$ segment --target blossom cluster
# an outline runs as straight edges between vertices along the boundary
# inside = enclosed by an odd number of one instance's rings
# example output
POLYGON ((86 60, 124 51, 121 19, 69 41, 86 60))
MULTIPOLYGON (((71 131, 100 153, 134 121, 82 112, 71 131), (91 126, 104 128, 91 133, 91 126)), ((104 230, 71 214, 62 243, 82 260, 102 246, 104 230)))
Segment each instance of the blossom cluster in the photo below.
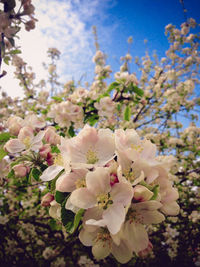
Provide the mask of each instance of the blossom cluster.
MULTIPOLYGON (((118 129, 114 133, 108 129, 102 129, 98 130, 87 125, 75 137, 68 139, 61 137, 61 144, 58 145, 60 152, 55 159, 53 164, 44 171, 40 178, 44 181, 56 180, 56 192, 68 193, 65 203, 65 209, 77 214, 82 210, 84 214, 82 220, 82 228, 79 234, 80 241, 86 246, 92 246, 92 252, 96 259, 102 259, 106 257, 111 253, 120 263, 126 263, 133 257, 133 253, 140 256, 147 255, 152 248, 152 244, 149 240, 147 230, 147 225, 156 224, 160 223, 165 219, 165 215, 177 215, 179 211, 179 207, 176 201, 178 197, 178 193, 169 178, 170 167, 173 161, 171 157, 162 157, 156 156, 156 146, 147 139, 141 139, 135 130, 131 129, 124 130, 118 129)), ((42 203, 44 207, 50 205, 50 216, 62 221, 61 206, 50 193, 43 197, 42 203)))

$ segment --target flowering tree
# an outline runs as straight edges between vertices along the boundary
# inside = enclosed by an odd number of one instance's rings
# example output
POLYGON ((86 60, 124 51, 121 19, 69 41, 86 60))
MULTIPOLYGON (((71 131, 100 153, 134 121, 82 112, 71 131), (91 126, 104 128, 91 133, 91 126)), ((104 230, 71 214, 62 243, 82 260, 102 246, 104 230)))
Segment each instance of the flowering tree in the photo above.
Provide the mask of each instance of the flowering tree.
MULTIPOLYGON (((165 58, 151 58, 147 53, 144 58, 135 60, 140 76, 130 72, 128 66, 133 57, 128 53, 123 57, 119 72, 115 73, 113 83, 107 84, 106 80, 112 71, 110 66, 106 65, 105 57, 96 42, 96 53, 93 59, 95 66, 95 75, 93 83, 85 88, 76 85, 75 81, 69 81, 62 85, 56 71, 56 62, 61 54, 55 47, 47 50, 52 63, 48 66, 49 76, 38 84, 34 83, 34 73, 27 71, 26 63, 17 55, 20 51, 16 47, 14 42, 20 23, 24 23, 27 30, 34 28, 33 6, 30 1, 19 1, 19 8, 16 12, 16 1, 2 1, 4 9, 0 12, 1 53, 0 64, 11 62, 16 67, 15 75, 24 91, 24 99, 13 99, 2 92, 0 103, 0 180, 1 178, 0 226, 2 233, 0 258, 1 264, 20 265, 81 266, 118 266, 123 263, 127 266, 160 265, 164 263, 170 266, 180 264, 184 266, 199 264, 198 228, 199 224, 199 182, 200 130, 197 125, 200 101, 197 92, 199 80, 199 35, 195 33, 198 25, 193 19, 188 19, 178 30, 172 24, 165 26, 170 45, 165 58), (189 125, 181 124, 181 116, 188 117, 189 125), (29 16, 29 21, 22 20, 23 16, 29 16), (51 91, 44 90, 50 84, 51 91)), ((7 74, 2 71, 1 78, 7 74)))

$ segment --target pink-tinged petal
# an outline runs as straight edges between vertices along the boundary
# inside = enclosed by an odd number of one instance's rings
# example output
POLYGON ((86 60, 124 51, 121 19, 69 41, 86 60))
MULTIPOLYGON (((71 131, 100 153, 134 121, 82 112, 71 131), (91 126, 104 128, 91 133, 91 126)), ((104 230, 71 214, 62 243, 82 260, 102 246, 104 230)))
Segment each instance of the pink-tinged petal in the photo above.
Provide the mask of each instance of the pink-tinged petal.
POLYGON ((165 220, 165 216, 161 213, 159 211, 155 210, 156 211, 146 211, 142 213, 143 219, 143 223, 146 224, 155 224, 160 223, 165 220))
POLYGON ((111 248, 109 240, 107 241, 98 240, 97 243, 96 241, 92 248, 92 252, 94 256, 97 260, 100 260, 105 258, 110 254, 111 250, 111 248))
POLYGON ((125 219, 125 214, 126 216, 125 209, 121 203, 115 203, 112 205, 104 211, 102 216, 104 221, 107 226, 107 227, 111 234, 115 235, 115 234, 119 232, 122 225, 125 219))
POLYGON ((41 131, 35 136, 34 137, 32 141, 32 144, 34 144, 42 141, 43 138, 46 132, 47 131, 41 131))
POLYGON ((25 138, 29 137, 29 138, 31 141, 34 137, 34 133, 33 128, 29 126, 24 126, 26 127, 21 128, 19 133, 18 135, 18 139, 22 142, 23 142, 25 138))
POLYGON ((63 167, 61 166, 55 165, 53 165, 51 166, 46 169, 45 170, 43 173, 40 177, 41 180, 44 181, 50 181, 54 179, 63 169, 63 167))
POLYGON ((149 167, 148 170, 146 182, 149 184, 153 182, 159 175, 159 174, 158 170, 152 167, 149 167))
POLYGON ((18 153, 24 150, 25 148, 25 146, 20 140, 16 139, 11 139, 5 144, 4 149, 10 153, 18 153))
POLYGON ((98 233, 94 232, 89 232, 84 229, 83 228, 79 234, 79 239, 84 246, 92 246, 96 237, 96 234, 98 233))
POLYGON ((152 143, 152 142, 148 140, 144 140, 143 145, 143 151, 141 153, 141 157, 147 160, 150 160, 155 158, 156 154, 156 145, 152 143))
POLYGON ((180 207, 179 206, 176 202, 177 201, 174 201, 170 203, 164 204, 160 210, 167 215, 175 216, 178 215, 179 211, 180 211, 180 207))
POLYGON ((164 203, 167 203, 177 200, 179 196, 177 189, 173 188, 174 187, 169 187, 168 190, 165 191, 167 191, 165 196, 164 198, 163 196, 161 201, 164 203))
POLYGON ((149 239, 148 240, 148 235, 146 231, 144 226, 142 224, 138 224, 133 222, 127 221, 124 226, 123 231, 123 236, 131 250, 132 250, 136 253, 138 253, 140 251, 145 249, 148 245, 149 239))
POLYGON ((126 263, 132 258, 133 254, 131 250, 127 245, 125 241, 122 240, 118 246, 117 245, 113 243, 112 246, 111 252, 113 255, 117 260, 119 262, 122 264, 125 264, 126 263))
POLYGON ((73 177, 72 173, 68 174, 65 173, 59 177, 56 182, 56 190, 60 191, 61 192, 71 192, 75 190, 76 188, 75 181, 76 181, 73 177))
POLYGON ((114 158, 115 154, 115 146, 114 135, 111 130, 107 129, 100 129, 98 132, 98 137, 99 137, 97 142, 95 145, 95 149, 97 152, 99 160, 97 163, 98 166, 103 166, 108 162, 114 158))
POLYGON ((107 193, 109 192, 111 188, 110 183, 110 178, 109 173, 107 169, 102 167, 98 167, 95 171, 92 172, 88 172, 86 176, 86 183, 87 187, 90 192, 94 192, 92 193, 97 196, 98 195, 102 193, 107 193))
POLYGON ((70 210, 74 212, 75 213, 77 213, 80 209, 72 204, 70 198, 71 197, 69 197, 66 202, 65 207, 67 210, 70 210))
POLYGON ((91 208, 96 204, 96 197, 86 188, 79 188, 72 192, 70 199, 72 204, 80 208, 86 209, 91 208))
POLYGON ((158 209, 162 207, 162 204, 160 202, 153 200, 148 200, 150 201, 141 202, 134 204, 131 205, 135 208, 133 209, 140 210, 148 210, 152 211, 158 209))
POLYGON ((98 220, 92 219, 90 219, 85 222, 86 227, 85 227, 89 232, 88 227, 99 227, 97 228, 101 227, 105 227, 106 226, 106 222, 102 219, 97 221, 98 220))
MULTIPOLYGON (((99 207, 92 207, 94 208, 87 209, 85 213, 84 212, 83 222, 83 226, 88 232, 92 232, 96 231, 97 227, 98 229, 99 224, 97 224, 93 221, 97 220, 95 221, 99 220, 98 221, 102 219, 102 216, 103 210, 98 208, 99 207), (89 222, 92 218, 92 222, 90 225, 90 222, 89 222)), ((104 225, 99 225, 101 226, 105 226, 105 222, 104 225)))
POLYGON ((117 183, 112 187, 111 196, 115 204, 116 203, 120 203, 124 206, 125 206, 129 205, 132 199, 133 195, 133 190, 132 186, 128 183, 127 183, 119 182, 121 183, 117 183))
POLYGON ((80 179, 84 179, 87 172, 87 170, 83 170, 85 169, 81 170, 74 170, 70 173, 65 173, 58 178, 56 182, 56 190, 63 192, 71 192, 75 190, 76 188, 76 181, 80 179))

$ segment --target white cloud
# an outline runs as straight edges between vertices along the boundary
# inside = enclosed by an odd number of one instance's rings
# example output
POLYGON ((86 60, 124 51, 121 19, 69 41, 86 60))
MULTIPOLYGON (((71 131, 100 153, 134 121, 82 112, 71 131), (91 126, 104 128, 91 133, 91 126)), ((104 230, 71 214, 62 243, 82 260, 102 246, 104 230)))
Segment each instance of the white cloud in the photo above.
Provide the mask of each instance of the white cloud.
MULTIPOLYGON (((90 82, 93 71, 92 57, 95 51, 94 42, 91 26, 95 24, 102 33, 103 29, 102 22, 106 16, 106 10, 112 2, 109 0, 66 0, 61 1, 55 0, 33 0, 33 3, 36 8, 35 13, 35 17, 39 20, 36 24, 36 29, 30 32, 23 30, 20 33, 20 39, 19 43, 23 52, 22 57, 27 63, 32 66, 38 80, 44 78, 46 74, 42 66, 42 62, 47 62, 47 51, 49 47, 56 47, 61 53, 61 58, 58 66, 58 70, 61 77, 62 82, 65 82, 73 77, 77 82, 83 74, 87 73, 90 77, 90 82)), ((13 79, 13 73, 10 66, 7 70, 9 74, 1 80, 1 86, 10 96, 22 96, 22 91, 18 85, 18 81, 13 79)), ((106 28, 105 35, 109 35, 110 28, 106 28)))

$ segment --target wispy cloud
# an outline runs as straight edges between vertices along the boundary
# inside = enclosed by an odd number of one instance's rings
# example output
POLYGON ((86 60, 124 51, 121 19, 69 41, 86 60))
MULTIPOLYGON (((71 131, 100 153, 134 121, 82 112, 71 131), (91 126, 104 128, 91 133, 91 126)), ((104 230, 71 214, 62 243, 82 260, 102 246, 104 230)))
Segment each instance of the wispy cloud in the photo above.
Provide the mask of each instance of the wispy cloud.
MULTIPOLYGON (((87 73, 87 77, 90 81, 93 73, 92 57, 95 51, 93 34, 92 33, 92 25, 96 25, 100 33, 100 42, 104 43, 107 38, 112 33, 112 26, 105 26, 103 22, 107 17, 107 10, 113 5, 114 1, 108 0, 50 0, 34 0, 33 2, 36 8, 35 13, 36 17, 38 20, 36 27, 36 29, 29 33, 30 32, 21 31, 20 36, 20 44, 23 52, 22 56, 28 64, 32 66, 38 80, 44 78, 45 72, 42 66, 42 62, 47 62, 47 51, 49 47, 55 47, 60 50, 62 56, 58 66, 59 73, 63 82, 73 78, 77 81, 83 74, 87 73)), ((2 80, 1 85, 3 89, 7 91, 9 95, 17 96, 21 96, 22 92, 17 85, 17 82, 13 80, 13 75, 10 68, 8 68, 9 75, 2 80)))

